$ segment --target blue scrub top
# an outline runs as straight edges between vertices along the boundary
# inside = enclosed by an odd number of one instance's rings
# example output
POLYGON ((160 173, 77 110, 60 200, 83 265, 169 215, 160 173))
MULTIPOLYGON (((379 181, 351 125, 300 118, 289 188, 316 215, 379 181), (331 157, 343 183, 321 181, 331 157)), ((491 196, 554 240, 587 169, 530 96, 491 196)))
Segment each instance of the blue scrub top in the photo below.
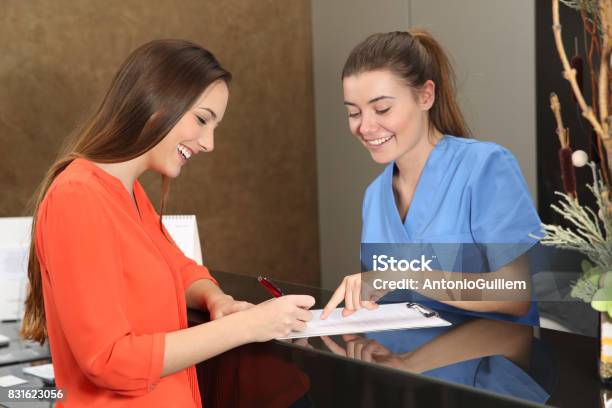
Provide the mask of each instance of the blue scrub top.
MULTIPOLYGON (((362 244, 396 243, 401 244, 426 243, 483 244, 491 271, 496 270, 525 252, 539 241, 529 235, 542 236, 541 224, 517 161, 508 150, 495 143, 446 135, 440 139, 431 152, 423 169, 407 214, 402 223, 396 204, 392 184, 395 162, 390 163, 366 190, 362 211, 362 244)), ((535 325, 539 324, 537 305, 533 301, 529 314, 519 317, 495 313, 484 313, 468 312, 434 301, 437 308, 481 316, 492 317, 535 325)))

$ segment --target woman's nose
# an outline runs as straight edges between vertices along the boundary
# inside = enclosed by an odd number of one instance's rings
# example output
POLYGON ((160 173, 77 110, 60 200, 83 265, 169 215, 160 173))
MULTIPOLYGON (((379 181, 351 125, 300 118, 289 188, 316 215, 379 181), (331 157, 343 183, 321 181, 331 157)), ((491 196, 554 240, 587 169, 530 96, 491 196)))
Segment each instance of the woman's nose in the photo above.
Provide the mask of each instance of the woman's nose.
POLYGON ((378 125, 374 119, 368 115, 364 115, 360 124, 359 129, 360 133, 364 135, 374 132, 378 129, 378 125))
POLYGON ((209 134, 205 135, 198 140, 198 143, 202 151, 207 152, 212 152, 214 149, 214 135, 212 132, 209 134))

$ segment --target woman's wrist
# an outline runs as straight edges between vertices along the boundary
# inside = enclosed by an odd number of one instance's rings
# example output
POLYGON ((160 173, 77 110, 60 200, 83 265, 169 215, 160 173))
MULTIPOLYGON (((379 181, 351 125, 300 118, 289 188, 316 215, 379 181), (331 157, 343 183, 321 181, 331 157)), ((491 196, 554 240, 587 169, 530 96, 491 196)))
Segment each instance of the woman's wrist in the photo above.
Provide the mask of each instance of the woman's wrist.
POLYGON ((216 303, 224 299, 229 300, 233 300, 233 297, 224 293, 221 289, 217 288, 217 290, 212 291, 205 296, 204 306, 206 310, 210 311, 216 303))
POLYGON ((250 343, 256 341, 255 329, 254 324, 258 324, 253 319, 249 317, 248 310, 244 310, 239 312, 234 313, 223 318, 222 320, 231 321, 236 329, 236 335, 238 340, 241 344, 245 344, 250 343))
POLYGON ((192 283, 187 289, 185 293, 187 305, 191 308, 205 310, 209 310, 209 307, 217 297, 225 293, 212 281, 208 279, 201 279, 192 283))

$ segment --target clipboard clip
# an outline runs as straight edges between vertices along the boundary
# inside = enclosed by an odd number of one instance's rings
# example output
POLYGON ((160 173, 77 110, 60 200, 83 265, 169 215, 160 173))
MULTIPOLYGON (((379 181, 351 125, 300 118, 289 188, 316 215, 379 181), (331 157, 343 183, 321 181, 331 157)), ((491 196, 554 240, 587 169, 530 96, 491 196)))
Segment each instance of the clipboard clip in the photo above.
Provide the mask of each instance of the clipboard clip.
POLYGON ((422 314, 423 316, 427 318, 434 317, 439 317, 439 313, 433 310, 426 307, 413 302, 408 302, 406 305, 407 308, 410 308, 415 310, 422 314))

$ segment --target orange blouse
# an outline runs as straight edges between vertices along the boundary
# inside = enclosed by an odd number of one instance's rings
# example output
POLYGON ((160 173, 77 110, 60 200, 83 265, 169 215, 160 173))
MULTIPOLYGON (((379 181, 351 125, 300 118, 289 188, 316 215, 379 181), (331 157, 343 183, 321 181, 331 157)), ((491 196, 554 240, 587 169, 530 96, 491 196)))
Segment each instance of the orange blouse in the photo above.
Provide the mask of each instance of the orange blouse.
POLYGON ((65 390, 67 399, 56 407, 202 407, 194 366, 160 379, 163 366, 165 333, 187 327, 185 291, 197 279, 209 279, 215 282, 208 270, 183 255, 179 249, 165 238, 159 227, 159 216, 138 181, 133 186, 138 210, 120 180, 85 159, 76 159, 55 179, 40 206, 36 226, 37 255, 41 268, 47 329, 57 386, 65 390))

